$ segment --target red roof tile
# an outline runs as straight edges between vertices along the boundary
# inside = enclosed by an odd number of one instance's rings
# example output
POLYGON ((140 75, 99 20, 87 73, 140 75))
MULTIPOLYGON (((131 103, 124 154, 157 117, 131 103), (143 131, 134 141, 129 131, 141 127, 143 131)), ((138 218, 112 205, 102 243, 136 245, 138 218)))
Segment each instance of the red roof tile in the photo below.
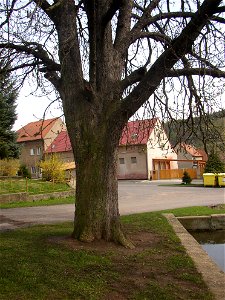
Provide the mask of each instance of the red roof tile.
POLYGON ((119 145, 132 145, 147 144, 149 137, 153 130, 158 120, 157 118, 153 118, 155 119, 141 120, 140 120, 128 122, 124 129, 120 140, 119 145))
POLYGON ((198 153, 202 156, 202 160, 205 161, 209 160, 208 159, 208 156, 206 152, 202 149, 197 148, 199 149, 197 149, 198 153))
POLYGON ((187 152, 190 154, 194 157, 202 157, 203 160, 206 161, 208 157, 207 156, 206 152, 204 150, 195 148, 194 146, 183 143, 181 145, 185 150, 187 152))
POLYGON ((57 120, 59 118, 52 118, 54 119, 42 120, 38 121, 29 123, 17 131, 18 139, 17 137, 17 142, 23 142, 28 141, 39 140, 45 137, 47 133, 51 130, 52 127, 57 120))
POLYGON ((63 152, 72 151, 72 147, 70 141, 70 139, 68 135, 67 131, 63 131, 59 133, 59 134, 48 148, 47 147, 46 153, 50 153, 63 152))
MULTIPOLYGON (((120 145, 130 145, 147 144, 148 139, 153 130, 158 119, 152 119, 150 120, 144 120, 134 121, 128 122, 123 131, 122 136, 120 140, 120 145)), ((72 147, 70 141, 67 131, 62 131, 56 138, 51 145, 47 148, 46 153, 50 153, 63 152, 72 151, 72 147)))

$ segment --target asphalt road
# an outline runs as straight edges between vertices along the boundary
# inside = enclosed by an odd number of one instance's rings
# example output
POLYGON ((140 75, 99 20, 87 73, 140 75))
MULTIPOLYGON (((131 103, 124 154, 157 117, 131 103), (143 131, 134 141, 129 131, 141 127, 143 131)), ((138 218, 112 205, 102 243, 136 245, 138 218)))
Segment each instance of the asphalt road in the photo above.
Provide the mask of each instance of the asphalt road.
MULTIPOLYGON (((181 207, 198 206, 210 206, 225 203, 225 188, 186 187, 166 186, 161 186, 164 184, 173 183, 166 181, 119 181, 119 207, 121 215, 137 213, 141 212, 154 211, 181 207)), ((45 224, 69 221, 72 221, 74 217, 74 205, 57 205, 53 206, 33 207, 6 209, 1 209, 0 216, 0 230, 5 230, 28 226, 34 224, 45 224)))

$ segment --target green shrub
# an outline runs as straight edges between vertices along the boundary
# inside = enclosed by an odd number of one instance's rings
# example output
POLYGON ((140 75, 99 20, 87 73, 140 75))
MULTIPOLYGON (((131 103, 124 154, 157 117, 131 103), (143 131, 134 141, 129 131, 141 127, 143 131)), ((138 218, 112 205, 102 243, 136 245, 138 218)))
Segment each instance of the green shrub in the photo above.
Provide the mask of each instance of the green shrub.
POLYGON ((20 165, 20 167, 18 171, 18 175, 23 177, 25 178, 29 178, 29 179, 31 178, 31 174, 26 166, 27 165, 20 165))
POLYGON ((192 179, 187 171, 184 171, 182 179, 182 183, 185 184, 190 184, 192 181, 192 179))
POLYGON ((64 182, 65 180, 65 171, 63 167, 64 163, 64 162, 60 160, 58 156, 54 154, 47 156, 44 161, 42 161, 39 163, 39 167, 42 168, 42 178, 45 180, 49 181, 64 182))

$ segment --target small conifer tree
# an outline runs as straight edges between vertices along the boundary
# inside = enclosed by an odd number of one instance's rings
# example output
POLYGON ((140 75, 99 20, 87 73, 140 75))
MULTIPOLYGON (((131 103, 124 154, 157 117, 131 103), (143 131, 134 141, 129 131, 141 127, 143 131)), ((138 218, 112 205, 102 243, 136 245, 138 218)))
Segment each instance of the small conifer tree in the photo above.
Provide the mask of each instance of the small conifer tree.
POLYGON ((225 168, 223 162, 222 162, 217 154, 218 153, 213 152, 208 156, 208 160, 206 164, 204 172, 207 173, 223 173, 225 172, 225 168))
POLYGON ((192 179, 187 171, 184 171, 182 179, 182 183, 185 184, 190 184, 192 180, 192 179))

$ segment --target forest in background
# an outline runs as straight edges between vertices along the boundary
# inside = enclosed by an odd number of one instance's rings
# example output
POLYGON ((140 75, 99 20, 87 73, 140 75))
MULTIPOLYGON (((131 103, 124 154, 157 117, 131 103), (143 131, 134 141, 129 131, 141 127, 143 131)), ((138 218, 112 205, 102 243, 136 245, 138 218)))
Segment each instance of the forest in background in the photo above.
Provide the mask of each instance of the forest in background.
POLYGON ((205 150, 209 154, 213 152, 217 153, 224 162, 225 160, 225 109, 224 109, 202 117, 198 117, 190 119, 174 121, 165 122, 164 126, 171 144, 174 146, 178 144, 183 142, 205 150))

